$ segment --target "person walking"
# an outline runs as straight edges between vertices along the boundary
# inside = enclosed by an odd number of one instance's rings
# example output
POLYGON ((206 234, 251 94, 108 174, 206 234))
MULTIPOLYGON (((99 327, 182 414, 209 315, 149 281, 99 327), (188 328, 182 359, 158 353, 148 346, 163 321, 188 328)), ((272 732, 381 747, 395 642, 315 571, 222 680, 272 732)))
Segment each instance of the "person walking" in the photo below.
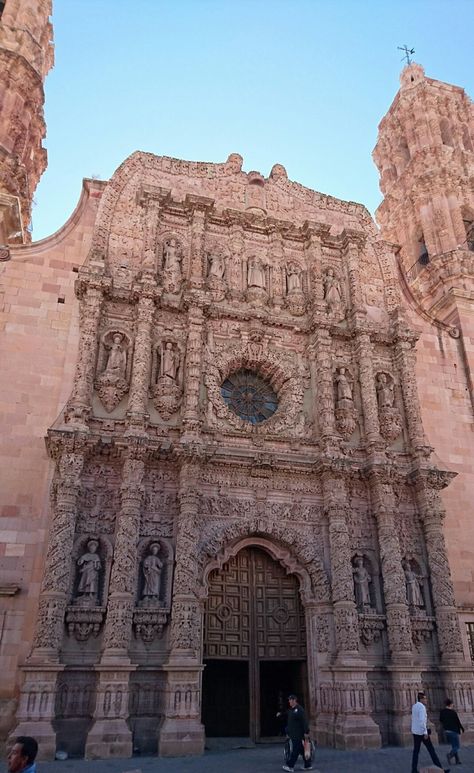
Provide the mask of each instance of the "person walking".
POLYGON ((36 773, 36 766, 35 761, 38 750, 38 744, 35 738, 27 736, 18 736, 7 757, 8 773, 36 773))
POLYGON ((287 711, 287 734, 290 740, 290 755, 286 763, 283 767, 283 770, 293 773, 295 764, 300 753, 304 761, 304 769, 311 770, 312 768, 311 760, 305 760, 304 753, 303 739, 309 739, 309 729, 304 709, 298 703, 297 697, 294 693, 288 696, 289 707, 287 711))
POLYGON ((453 707, 453 701, 448 698, 445 702, 445 706, 440 712, 440 722, 444 730, 447 740, 451 745, 451 749, 447 755, 448 763, 451 763, 453 757, 457 765, 461 763, 458 752, 460 747, 460 735, 464 730, 457 713, 453 707))
MULTIPOLYGON (((417 695, 417 701, 412 707, 411 730, 413 735, 414 743, 412 758, 412 773, 418 773, 418 759, 422 742, 424 744, 429 754, 434 765, 443 769, 430 738, 431 731, 427 728, 427 716, 426 705, 427 701, 426 694, 421 690, 417 695)), ((450 769, 444 769, 445 773, 449 773, 450 769)))

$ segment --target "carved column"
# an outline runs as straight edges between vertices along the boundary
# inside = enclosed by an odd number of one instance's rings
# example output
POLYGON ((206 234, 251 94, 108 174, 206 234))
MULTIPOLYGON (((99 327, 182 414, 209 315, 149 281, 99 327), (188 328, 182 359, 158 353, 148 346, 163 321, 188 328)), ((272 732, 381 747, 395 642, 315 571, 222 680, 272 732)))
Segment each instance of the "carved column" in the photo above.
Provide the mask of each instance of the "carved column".
POLYGON ((57 674, 65 667, 59 663, 59 655, 64 632, 64 617, 71 590, 71 557, 75 531, 77 498, 80 488, 80 480, 84 462, 84 455, 79 443, 75 443, 79 448, 65 449, 60 453, 54 485, 53 516, 48 538, 48 547, 42 584, 33 650, 23 670, 25 674, 25 681, 22 687, 17 715, 19 723, 11 737, 22 735, 32 735, 39 741, 41 759, 53 759, 56 749, 56 734, 52 724, 55 717, 55 706, 57 674))
POLYGON ((431 587, 437 623, 438 639, 443 663, 458 662, 464 658, 453 586, 443 530, 443 522, 445 518, 445 510, 439 492, 443 488, 448 484, 452 475, 435 469, 431 470, 419 470, 413 473, 412 478, 414 484, 418 509, 422 521, 430 575, 431 587))
POLYGON ((441 490, 448 485, 454 474, 434 469, 415 471, 412 476, 419 511, 423 526, 430 575, 431 587, 435 612, 439 646, 441 654, 441 673, 445 694, 454 695, 466 731, 464 737, 468 743, 474 741, 474 681, 471 662, 465 660, 451 574, 444 536, 443 525, 446 513, 440 494, 441 490))
POLYGON ((380 441, 377 396, 375 382, 375 375, 373 369, 373 348, 371 343, 369 334, 364 332, 358 331, 356 335, 355 347, 356 357, 359 367, 359 377, 363 412, 365 436, 367 443, 372 444, 380 441))
POLYGON ((388 638, 392 662, 390 668, 393 696, 388 712, 390 716, 390 742, 402 745, 408 745, 412 743, 410 728, 407 724, 406 717, 411 707, 411 696, 419 689, 422 682, 420 672, 413 664, 411 625, 406 596, 405 578, 402 565, 402 558, 395 517, 396 508, 394 492, 384 470, 372 468, 367 473, 370 490, 371 505, 377 522, 378 539, 381 563, 388 638))
POLYGON ((316 312, 326 313, 326 306, 324 300, 324 290, 322 270, 322 240, 329 235, 329 227, 321 225, 315 222, 305 221, 303 228, 307 236, 305 247, 305 252, 308 269, 308 284, 313 306, 316 312))
POLYGON ((312 348, 315 354, 315 363, 317 386, 317 402, 319 431, 323 439, 329 439, 337 434, 335 430, 334 401, 332 366, 332 346, 330 333, 327 329, 320 327, 314 333, 312 339, 312 348))
POLYGON ((197 596, 197 567, 199 536, 199 502, 197 472, 193 464, 184 462, 180 474, 179 510, 176 543, 176 564, 173 587, 172 612, 170 631, 170 650, 168 662, 165 666, 167 679, 165 718, 160 730, 158 742, 160 756, 201 754, 204 750, 204 728, 200 721, 201 705, 201 674, 202 670, 201 633, 203 612, 201 600, 197 596))
POLYGON ((65 412, 65 421, 71 426, 82 428, 87 427, 87 420, 89 415, 97 357, 98 339, 98 332, 103 296, 103 290, 101 285, 95 281, 91 282, 88 278, 79 286, 78 295, 80 299, 80 333, 76 369, 72 393, 65 412))
POLYGON ((360 261, 359 255, 364 248, 366 242, 366 238, 364 234, 346 229, 343 235, 343 248, 348 270, 349 282, 349 289, 352 311, 359 313, 363 311, 363 301, 359 267, 360 261))
POLYGON ((194 435, 198 430, 200 425, 199 408, 199 399, 201 376, 201 369, 203 342, 203 327, 204 317, 202 309, 195 307, 190 307, 188 314, 188 331, 186 351, 184 383, 185 387, 183 424, 186 434, 194 435))
POLYGON ((403 329, 402 324, 396 324, 396 331, 397 340, 395 347, 395 357, 399 372, 407 426, 410 443, 415 451, 427 449, 427 443, 423 428, 418 394, 416 382, 416 357, 414 348, 416 339, 410 331, 403 329))
POLYGON ((191 242, 189 283, 192 288, 200 288, 203 283, 204 245, 204 240, 206 220, 206 214, 211 208, 213 204, 213 200, 207 197, 192 195, 186 195, 186 204, 192 208, 191 242))
POLYGON ((367 664, 359 656, 359 625, 354 596, 350 538, 347 522, 348 500, 346 488, 342 474, 326 468, 322 472, 323 494, 324 506, 328 521, 331 570, 331 583, 337 657, 333 667, 333 689, 335 720, 334 724, 335 742, 336 748, 379 747, 381 743, 380 731, 370 715, 371 708, 367 676, 367 664))
POLYGON ((156 269, 156 254, 157 234, 160 206, 160 199, 169 192, 162 189, 155 192, 149 191, 143 191, 140 200, 142 207, 144 241, 143 260, 147 269, 154 265, 156 269))
POLYGON ((235 221, 231 223, 230 232, 230 237, 229 241, 231 250, 230 277, 229 283, 230 287, 230 293, 233 298, 239 297, 245 287, 242 282, 242 268, 244 257, 244 251, 245 243, 242 223, 235 221))
POLYGON ((132 735, 127 723, 128 715, 129 683, 130 672, 137 667, 130 664, 129 649, 136 592, 137 562, 137 547, 140 530, 141 504, 144 492, 143 479, 145 472, 144 454, 139 446, 127 450, 123 467, 121 491, 121 509, 118 515, 104 637, 104 649, 99 669, 99 677, 93 726, 88 735, 86 746, 86 757, 126 757, 132 754, 132 735))
POLYGON ((146 286, 138 290, 140 292, 137 307, 136 330, 129 400, 127 415, 128 421, 128 432, 145 432, 148 416, 148 393, 150 381, 151 355, 151 332, 155 308, 153 292, 153 284, 148 281, 146 286))
POLYGON ((282 306, 284 296, 286 292, 285 281, 285 273, 283 240, 282 233, 276 224, 271 228, 270 235, 270 258, 272 262, 272 282, 269 290, 272 297, 273 304, 278 308, 282 306))

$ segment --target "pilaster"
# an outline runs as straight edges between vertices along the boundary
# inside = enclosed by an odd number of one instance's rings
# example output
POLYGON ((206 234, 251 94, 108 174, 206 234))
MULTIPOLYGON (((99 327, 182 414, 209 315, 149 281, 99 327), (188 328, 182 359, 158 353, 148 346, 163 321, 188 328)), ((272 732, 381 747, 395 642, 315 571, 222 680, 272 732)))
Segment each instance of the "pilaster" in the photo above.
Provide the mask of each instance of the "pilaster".
POLYGON ((132 434, 145 432, 148 419, 148 393, 150 382, 151 354, 151 332, 155 309, 154 292, 156 284, 153 280, 147 279, 147 286, 138 289, 138 297, 136 317, 136 329, 134 351, 133 366, 127 415, 128 423, 128 428, 127 432, 132 434))
POLYGON ((185 438, 194 437, 200 428, 199 397, 201 377, 204 315, 202 309, 193 305, 188 312, 188 331, 186 353, 184 385, 185 383, 183 421, 184 433, 185 438))
POLYGON ((361 391, 361 396, 364 421, 364 432, 366 440, 369 445, 380 443, 380 431, 378 415, 377 396, 375 382, 375 376, 373 368, 373 349, 369 334, 358 329, 355 335, 355 350, 356 356, 359 366, 359 376, 361 391))

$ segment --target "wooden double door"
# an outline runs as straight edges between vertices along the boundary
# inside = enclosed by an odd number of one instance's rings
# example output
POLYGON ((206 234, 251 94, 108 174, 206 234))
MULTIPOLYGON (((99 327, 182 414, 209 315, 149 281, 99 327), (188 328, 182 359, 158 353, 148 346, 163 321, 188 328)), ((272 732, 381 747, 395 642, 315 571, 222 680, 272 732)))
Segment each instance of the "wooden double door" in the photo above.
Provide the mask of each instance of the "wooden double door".
POLYGON ((202 720, 208 737, 249 737, 255 741, 283 734, 283 725, 276 717, 276 713, 287 705, 286 697, 293 691, 304 700, 306 692, 306 638, 304 614, 300 599, 297 578, 293 575, 287 575, 285 569, 261 548, 248 547, 243 549, 219 570, 212 572, 209 578, 209 589, 204 622, 204 664, 202 700, 202 720))

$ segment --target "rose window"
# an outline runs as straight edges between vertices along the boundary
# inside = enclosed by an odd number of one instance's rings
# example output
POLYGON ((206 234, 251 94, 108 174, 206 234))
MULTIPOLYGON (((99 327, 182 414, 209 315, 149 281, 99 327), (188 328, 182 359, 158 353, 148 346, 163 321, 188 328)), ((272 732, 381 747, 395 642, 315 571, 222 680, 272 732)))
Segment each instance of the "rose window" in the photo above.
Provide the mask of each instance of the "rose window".
POLYGON ((224 382, 221 387, 221 393, 224 401, 229 409, 243 420, 255 424, 265 421, 274 414, 278 406, 278 398, 270 383, 255 373, 249 370, 242 369, 231 374, 224 382))

